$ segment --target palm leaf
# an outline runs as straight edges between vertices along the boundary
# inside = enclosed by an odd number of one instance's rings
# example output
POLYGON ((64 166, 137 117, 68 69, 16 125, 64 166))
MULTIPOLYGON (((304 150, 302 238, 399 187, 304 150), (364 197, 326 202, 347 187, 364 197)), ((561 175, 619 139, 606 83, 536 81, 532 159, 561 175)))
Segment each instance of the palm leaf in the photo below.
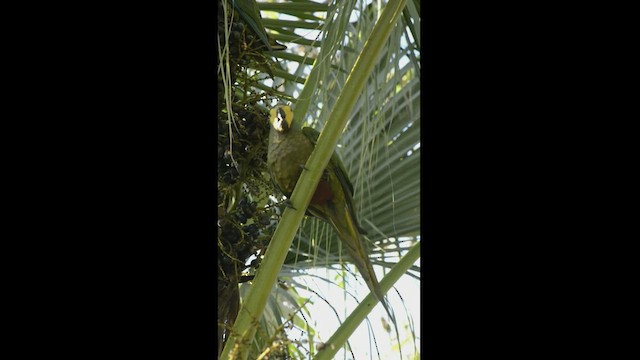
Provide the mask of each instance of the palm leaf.
MULTIPOLYGON (((391 260, 403 253, 420 238, 419 190, 420 180, 420 90, 419 83, 420 33, 419 2, 409 0, 397 25, 386 42, 381 56, 360 93, 347 95, 355 97, 353 108, 346 116, 347 124, 338 142, 337 152, 342 158, 356 191, 354 199, 358 208, 360 221, 369 234, 371 257, 374 263, 389 268, 396 262, 391 260)), ((322 2, 298 1, 275 3, 257 2, 262 12, 263 23, 271 37, 285 44, 289 49, 272 53, 279 59, 280 69, 274 69, 274 80, 269 79, 263 74, 257 88, 294 103, 295 117, 320 130, 327 121, 340 96, 347 96, 342 90, 352 67, 382 9, 377 7, 377 2, 357 1, 322 2)), ((301 226, 286 258, 280 276, 286 278, 303 273, 306 267, 333 267, 344 262, 339 240, 325 223, 307 217, 301 226)), ((419 277, 419 265, 413 265, 412 276, 419 277)))

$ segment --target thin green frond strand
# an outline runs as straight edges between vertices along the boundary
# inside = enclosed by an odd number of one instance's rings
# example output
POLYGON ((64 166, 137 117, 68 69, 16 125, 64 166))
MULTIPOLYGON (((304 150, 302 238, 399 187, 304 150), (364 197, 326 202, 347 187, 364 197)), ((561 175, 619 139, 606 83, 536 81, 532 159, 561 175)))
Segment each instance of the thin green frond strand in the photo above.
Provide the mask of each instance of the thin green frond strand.
POLYGON ((323 12, 328 10, 329 6, 326 4, 309 2, 307 3, 267 3, 259 2, 258 6, 260 10, 269 11, 275 11, 280 13, 301 12, 323 12))
POLYGON ((297 21, 293 20, 269 19, 262 19, 263 24, 267 27, 274 29, 277 28, 290 27, 300 29, 316 29, 322 25, 318 22, 297 21))

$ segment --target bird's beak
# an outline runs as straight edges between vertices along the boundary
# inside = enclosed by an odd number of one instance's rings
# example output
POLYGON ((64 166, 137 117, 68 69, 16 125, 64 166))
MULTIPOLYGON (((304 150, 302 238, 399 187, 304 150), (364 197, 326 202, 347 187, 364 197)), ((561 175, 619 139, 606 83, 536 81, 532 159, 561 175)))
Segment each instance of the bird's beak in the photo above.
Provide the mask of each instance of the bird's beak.
POLYGON ((283 132, 286 132, 288 130, 289 126, 288 122, 286 120, 286 115, 283 109, 279 108, 277 111, 277 118, 281 128, 283 132))

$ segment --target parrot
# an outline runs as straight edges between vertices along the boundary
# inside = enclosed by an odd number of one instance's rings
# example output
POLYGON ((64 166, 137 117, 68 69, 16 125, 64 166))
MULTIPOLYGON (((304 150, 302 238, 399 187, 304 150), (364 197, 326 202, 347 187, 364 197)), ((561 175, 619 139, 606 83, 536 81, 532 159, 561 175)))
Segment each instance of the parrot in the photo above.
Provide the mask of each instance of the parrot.
MULTIPOLYGON (((394 319, 390 307, 383 294, 364 246, 362 235, 366 235, 365 231, 359 226, 352 197, 353 187, 347 176, 347 172, 335 151, 323 173, 306 212, 329 223, 333 228, 344 245, 349 255, 369 288, 383 305, 390 318, 394 319)), ((278 105, 270 110, 270 128, 267 163, 271 177, 276 186, 285 196, 290 197, 307 161, 315 146, 319 133, 313 128, 305 127, 301 129, 293 127, 293 113, 289 105, 278 105)))

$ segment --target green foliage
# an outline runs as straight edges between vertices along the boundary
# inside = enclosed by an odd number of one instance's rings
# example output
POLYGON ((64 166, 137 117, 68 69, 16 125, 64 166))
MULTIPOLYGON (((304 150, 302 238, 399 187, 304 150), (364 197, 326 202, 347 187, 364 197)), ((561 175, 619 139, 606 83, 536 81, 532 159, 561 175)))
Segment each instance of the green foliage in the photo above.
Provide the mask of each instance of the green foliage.
MULTIPOLYGON (((419 1, 408 0, 397 25, 384 45, 382 56, 376 60, 372 74, 367 77, 363 90, 356 94, 344 94, 343 88, 352 67, 381 11, 377 1, 330 1, 326 3, 299 0, 281 3, 259 2, 268 36, 286 44, 287 51, 264 52, 260 47, 264 40, 247 26, 226 2, 220 2, 219 19, 219 49, 218 138, 218 186, 219 190, 218 209, 219 280, 223 280, 221 299, 239 297, 244 299, 245 285, 233 293, 243 276, 252 275, 274 231, 282 211, 268 199, 268 195, 279 196, 268 178, 265 164, 268 133, 267 109, 276 102, 290 102, 297 117, 320 131, 328 120, 340 96, 354 96, 354 108, 347 116, 347 124, 339 139, 336 150, 341 157, 355 189, 355 201, 362 227, 368 232, 372 262, 390 269, 395 263, 395 259, 413 245, 420 234, 420 85, 420 34, 419 1), (253 267, 244 265, 253 256, 258 256, 253 267), (282 13, 295 17, 282 19, 282 13)), ((317 350, 313 330, 308 326, 310 314, 305 312, 305 299, 296 294, 294 286, 285 291, 280 287, 272 293, 249 357, 257 358, 261 354, 272 359, 278 352, 287 358, 305 358, 317 350), (301 343, 288 339, 284 330, 290 326, 306 333, 307 342, 301 343)), ((294 285, 296 275, 311 267, 337 267, 349 258, 343 258, 340 242, 327 224, 308 217, 303 222, 286 257, 280 278, 294 285)), ((218 311, 226 333, 235 319, 233 301, 227 301, 228 306, 218 311)), ((413 266, 410 275, 419 278, 420 266, 413 266)))

